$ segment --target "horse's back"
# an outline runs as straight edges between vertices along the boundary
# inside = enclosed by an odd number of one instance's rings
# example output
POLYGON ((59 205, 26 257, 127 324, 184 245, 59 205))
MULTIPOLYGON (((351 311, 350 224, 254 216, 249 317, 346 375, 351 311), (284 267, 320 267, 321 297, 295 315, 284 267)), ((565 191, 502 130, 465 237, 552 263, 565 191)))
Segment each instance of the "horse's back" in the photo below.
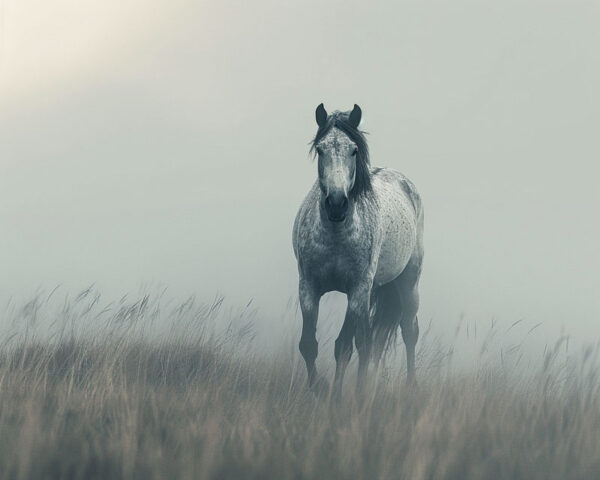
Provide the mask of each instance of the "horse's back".
POLYGON ((376 285, 382 285, 393 280, 401 274, 409 264, 419 270, 423 254, 423 210, 420 197, 415 187, 409 179, 399 172, 389 168, 374 168, 372 174, 373 189, 377 199, 381 225, 382 239, 377 268, 374 281, 376 285))

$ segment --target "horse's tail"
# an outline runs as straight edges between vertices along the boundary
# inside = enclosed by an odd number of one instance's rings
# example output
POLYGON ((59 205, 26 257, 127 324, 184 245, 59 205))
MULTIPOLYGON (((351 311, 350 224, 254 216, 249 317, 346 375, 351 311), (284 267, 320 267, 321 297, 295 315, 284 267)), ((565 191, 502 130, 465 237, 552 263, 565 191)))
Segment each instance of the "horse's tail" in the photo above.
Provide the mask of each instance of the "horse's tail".
POLYGON ((372 298, 371 334, 372 342, 372 355, 375 365, 378 365, 383 355, 395 345, 400 321, 401 306, 399 297, 393 285, 389 283, 378 288, 372 298))

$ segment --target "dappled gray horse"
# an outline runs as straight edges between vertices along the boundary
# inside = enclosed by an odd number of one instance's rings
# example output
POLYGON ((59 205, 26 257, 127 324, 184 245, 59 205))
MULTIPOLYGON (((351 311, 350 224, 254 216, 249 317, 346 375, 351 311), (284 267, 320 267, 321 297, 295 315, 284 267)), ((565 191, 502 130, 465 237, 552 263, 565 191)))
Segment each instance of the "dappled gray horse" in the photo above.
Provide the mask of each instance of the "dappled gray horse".
POLYGON ((378 366, 382 355, 394 340, 399 325, 406 346, 408 381, 414 380, 415 347, 419 332, 416 314, 419 302, 418 285, 423 260, 423 210, 420 197, 411 181, 391 168, 371 168, 365 134, 358 129, 362 114, 358 104, 349 112, 336 111, 329 115, 321 103, 315 111, 318 130, 310 149, 318 155, 318 178, 300 207, 293 229, 293 245, 299 272, 299 298, 303 319, 303 326, 299 349, 306 363, 310 387, 317 391, 327 389, 327 382, 317 375, 315 365, 318 349, 316 330, 320 296, 332 290, 347 294, 348 304, 344 322, 335 344, 336 371, 332 393, 335 399, 340 397, 346 367, 352 355, 354 338, 359 357, 357 390, 363 389, 371 357, 378 366))

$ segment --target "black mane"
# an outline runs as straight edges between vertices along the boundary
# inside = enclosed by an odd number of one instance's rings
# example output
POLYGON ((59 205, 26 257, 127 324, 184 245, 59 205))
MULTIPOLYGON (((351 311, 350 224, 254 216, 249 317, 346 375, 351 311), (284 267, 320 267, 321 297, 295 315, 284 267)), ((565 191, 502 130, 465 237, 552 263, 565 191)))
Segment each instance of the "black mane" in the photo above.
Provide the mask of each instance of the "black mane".
POLYGON ((319 128, 312 142, 310 151, 314 153, 317 145, 332 128, 338 128, 343 132, 357 145, 356 166, 355 182, 351 194, 355 196, 363 195, 372 189, 370 172, 369 170, 370 162, 368 146, 365 138, 366 133, 352 126, 348 121, 350 112, 344 112, 336 111, 327 117, 325 124, 319 128))

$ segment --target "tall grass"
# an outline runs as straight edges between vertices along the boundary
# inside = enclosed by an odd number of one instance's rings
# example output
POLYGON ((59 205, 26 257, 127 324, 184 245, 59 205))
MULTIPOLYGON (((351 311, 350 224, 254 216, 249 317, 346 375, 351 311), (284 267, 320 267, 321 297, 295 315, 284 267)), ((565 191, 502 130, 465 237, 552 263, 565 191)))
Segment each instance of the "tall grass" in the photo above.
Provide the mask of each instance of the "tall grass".
POLYGON ((600 384, 597 373, 598 349, 591 347, 565 362, 559 355, 561 342, 547 351, 534 368, 506 369, 502 362, 476 357, 472 368, 452 371, 447 368, 448 357, 436 347, 422 343, 418 371, 420 382, 416 389, 406 388, 402 368, 388 367, 373 384, 373 392, 361 406, 355 401, 350 377, 342 404, 332 407, 306 390, 304 368, 293 341, 283 350, 258 348, 248 318, 233 311, 231 323, 220 328, 225 318, 219 301, 204 306, 192 300, 173 307, 145 298, 101 306, 97 296, 89 290, 51 310, 42 296, 24 306, 6 309, 4 321, 12 326, 4 333, 0 352, 0 477, 14 479, 63 478, 208 479, 600 479, 600 384))

